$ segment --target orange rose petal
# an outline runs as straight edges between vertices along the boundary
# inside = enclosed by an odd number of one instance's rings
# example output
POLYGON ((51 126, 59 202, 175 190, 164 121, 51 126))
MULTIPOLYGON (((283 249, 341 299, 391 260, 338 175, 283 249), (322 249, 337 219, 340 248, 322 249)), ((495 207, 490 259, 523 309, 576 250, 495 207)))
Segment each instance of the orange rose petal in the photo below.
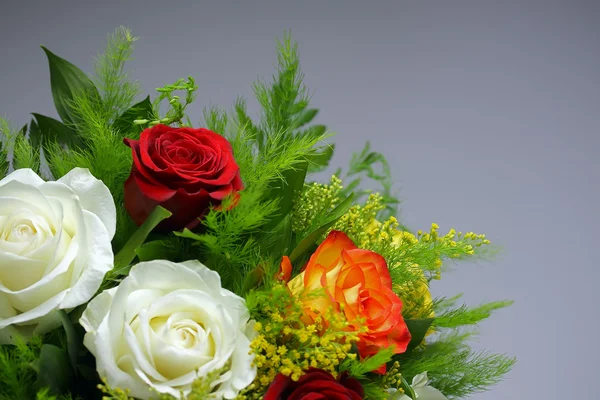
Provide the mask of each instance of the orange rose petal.
POLYGON ((324 274, 325 280, 324 286, 331 295, 334 296, 336 291, 336 283, 342 270, 344 266, 340 262, 331 269, 324 267, 327 272, 324 274))
POLYGON ((378 327, 385 322, 386 318, 389 316, 389 312, 391 307, 386 307, 386 305, 378 301, 382 299, 376 299, 372 297, 368 297, 363 303, 365 311, 368 316, 368 322, 369 326, 374 326, 378 327))
POLYGON ((358 249, 351 249, 353 250, 348 250, 346 254, 349 259, 347 262, 354 264, 365 263, 372 263, 376 267, 381 283, 387 287, 392 288, 392 281, 387 264, 385 260, 382 256, 378 254, 368 250, 358 249))
POLYGON ((357 284, 353 287, 342 289, 340 295, 336 295, 336 299, 341 303, 345 305, 344 311, 349 322, 354 321, 360 313, 360 308, 359 297, 360 285, 357 284))
POLYGON ((362 268, 358 265, 350 265, 341 272, 338 279, 338 285, 342 288, 355 287, 353 286, 359 285, 364 286, 366 277, 364 272, 362 268))
POLYGON ((343 250, 357 249, 356 245, 351 240, 347 235, 339 231, 331 231, 327 238, 321 243, 310 259, 309 264, 316 263, 320 264, 328 268, 332 268, 332 266, 336 265, 341 256, 343 250))
POLYGON ((326 269, 322 265, 316 264, 308 266, 304 273, 304 290, 303 301, 307 307, 316 309, 324 315, 325 315, 329 307, 330 307, 336 303, 332 295, 326 288, 326 269))
POLYGON ((380 291, 385 286, 382 282, 381 277, 378 269, 374 263, 361 263, 356 265, 362 270, 364 277, 364 285, 365 289, 380 291))

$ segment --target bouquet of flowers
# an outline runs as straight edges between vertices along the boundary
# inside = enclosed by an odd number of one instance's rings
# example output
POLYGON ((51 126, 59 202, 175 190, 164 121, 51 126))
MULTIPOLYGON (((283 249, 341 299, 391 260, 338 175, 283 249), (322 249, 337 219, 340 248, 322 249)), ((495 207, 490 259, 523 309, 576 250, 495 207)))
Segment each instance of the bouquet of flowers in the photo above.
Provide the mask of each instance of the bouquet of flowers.
POLYGON ((309 105, 310 96, 299 67, 297 46, 287 33, 277 44, 278 68, 271 81, 255 82, 254 92, 261 108, 260 116, 250 116, 241 97, 229 111, 216 107, 205 109, 203 123, 193 124, 186 113, 196 96, 197 86, 192 76, 165 86, 146 98, 140 97, 140 85, 127 74, 125 64, 131 57, 136 39, 123 27, 108 37, 107 49, 97 57, 95 71, 89 75, 44 47, 49 64, 51 90, 59 119, 35 113, 23 128, 15 129, 1 119, 0 198, 0 399, 361 399, 430 400, 463 398, 497 383, 516 361, 511 357, 472 350, 468 344, 478 323, 511 302, 501 301, 468 307, 454 298, 433 297, 428 282, 440 278, 448 261, 489 255, 494 251, 484 235, 452 230, 442 234, 435 223, 424 231, 412 232, 396 219, 398 205, 386 159, 367 145, 325 183, 313 182, 315 173, 327 169, 334 150, 327 127, 311 123, 318 111, 309 105))

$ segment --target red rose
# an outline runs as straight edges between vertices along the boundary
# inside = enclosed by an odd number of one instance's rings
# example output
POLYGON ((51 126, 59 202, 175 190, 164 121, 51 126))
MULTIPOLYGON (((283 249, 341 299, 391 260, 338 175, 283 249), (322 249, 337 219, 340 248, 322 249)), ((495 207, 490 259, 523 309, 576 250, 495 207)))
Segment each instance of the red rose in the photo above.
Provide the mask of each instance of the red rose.
POLYGON ((225 197, 242 189, 243 185, 239 173, 239 168, 234 159, 230 143, 222 136, 207 129, 179 128, 157 125, 143 131, 139 140, 125 139, 124 143, 132 149, 133 163, 131 174, 125 184, 125 207, 136 224, 141 225, 154 208, 159 205, 169 210, 173 215, 159 226, 160 230, 168 231, 194 227, 199 223, 199 219, 211 205, 218 206, 225 197))
POLYGON ((337 380, 328 372, 318 369, 311 368, 296 382, 289 378, 279 373, 269 387, 264 397, 264 400, 361 400, 364 396, 364 391, 360 382, 355 379, 344 376, 337 380))

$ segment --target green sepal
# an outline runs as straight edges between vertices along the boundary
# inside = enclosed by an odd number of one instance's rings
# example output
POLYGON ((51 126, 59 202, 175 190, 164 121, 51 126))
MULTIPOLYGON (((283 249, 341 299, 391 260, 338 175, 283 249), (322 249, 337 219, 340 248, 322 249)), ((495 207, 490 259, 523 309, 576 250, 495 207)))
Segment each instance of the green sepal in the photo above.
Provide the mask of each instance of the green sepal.
POLYGON ((46 144, 55 143, 66 145, 71 148, 78 147, 82 147, 83 143, 81 139, 74 130, 70 128, 60 121, 50 117, 35 113, 32 113, 35 119, 31 122, 29 130, 31 143, 35 147, 45 146, 46 144))
POLYGON ((72 102, 77 95, 86 95, 91 97, 100 101, 99 92, 87 75, 72 63, 56 55, 42 45, 48 59, 52 94, 56 109, 63 122, 69 126, 77 122, 77 117, 72 108, 72 102))
POLYGON ((31 366, 37 373, 37 380, 34 387, 38 390, 45 388, 49 388, 49 394, 57 395, 63 393, 68 390, 71 384, 73 376, 73 372, 67 352, 59 347, 51 344, 44 344, 41 349, 40 356, 31 366))
POLYGON ((351 206, 354 197, 354 193, 352 193, 347 197, 331 211, 327 215, 323 224, 304 238, 300 242, 295 248, 290 255, 290 260, 293 264, 297 260, 308 250, 313 246, 320 237, 344 215, 351 206))

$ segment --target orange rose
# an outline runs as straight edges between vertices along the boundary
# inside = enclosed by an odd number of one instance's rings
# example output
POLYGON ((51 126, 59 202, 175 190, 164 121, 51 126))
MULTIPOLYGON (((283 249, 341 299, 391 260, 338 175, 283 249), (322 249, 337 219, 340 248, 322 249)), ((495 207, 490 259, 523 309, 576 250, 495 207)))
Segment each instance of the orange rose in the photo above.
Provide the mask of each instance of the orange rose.
MULTIPOLYGON (((311 257, 303 271, 288 283, 289 290, 301 299, 307 318, 312 322, 317 315, 326 316, 329 311, 333 310, 344 314, 352 330, 357 331, 364 329, 359 335, 358 349, 361 357, 375 354, 379 349, 394 346, 395 354, 404 353, 412 337, 401 315, 402 302, 392 289, 392 282, 387 265, 383 257, 371 251, 359 249, 344 232, 332 231, 311 257)), ((288 258, 284 256, 281 266, 280 276, 286 281, 291 274, 291 264, 288 258)))

